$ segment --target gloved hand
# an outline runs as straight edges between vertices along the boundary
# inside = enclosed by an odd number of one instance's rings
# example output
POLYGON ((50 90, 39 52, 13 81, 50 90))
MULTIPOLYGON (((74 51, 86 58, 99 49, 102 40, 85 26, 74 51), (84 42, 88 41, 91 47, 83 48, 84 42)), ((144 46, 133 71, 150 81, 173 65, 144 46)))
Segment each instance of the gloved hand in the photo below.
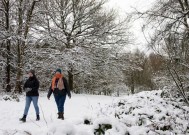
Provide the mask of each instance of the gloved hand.
POLYGON ((28 92, 32 90, 32 88, 25 88, 25 91, 28 92))

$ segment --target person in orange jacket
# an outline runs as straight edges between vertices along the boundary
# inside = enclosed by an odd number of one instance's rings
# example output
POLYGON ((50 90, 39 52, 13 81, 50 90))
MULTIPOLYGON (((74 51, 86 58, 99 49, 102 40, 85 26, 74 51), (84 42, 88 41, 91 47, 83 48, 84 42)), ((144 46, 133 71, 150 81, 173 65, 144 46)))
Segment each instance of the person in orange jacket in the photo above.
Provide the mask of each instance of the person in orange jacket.
POLYGON ((47 98, 50 99, 51 94, 53 93, 57 107, 58 111, 58 119, 60 119, 64 120, 64 104, 66 99, 66 95, 68 95, 69 98, 71 98, 71 94, 70 91, 69 86, 66 79, 63 75, 61 69, 57 69, 55 74, 52 80, 51 85, 48 92, 47 98))

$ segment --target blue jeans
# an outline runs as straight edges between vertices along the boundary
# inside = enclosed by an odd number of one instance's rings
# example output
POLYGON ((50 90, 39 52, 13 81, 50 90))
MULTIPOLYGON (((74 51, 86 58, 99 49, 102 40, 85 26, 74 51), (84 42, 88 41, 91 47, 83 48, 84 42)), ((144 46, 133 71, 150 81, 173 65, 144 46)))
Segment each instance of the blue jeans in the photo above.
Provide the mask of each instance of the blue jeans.
POLYGON ((39 115, 39 111, 38 102, 38 98, 40 97, 36 96, 26 96, 26 102, 25 106, 24 115, 25 115, 27 116, 30 106, 32 100, 36 113, 36 115, 39 115))
POLYGON ((64 105, 66 98, 66 96, 58 95, 54 95, 55 101, 57 105, 58 111, 59 112, 63 113, 64 111, 64 105))

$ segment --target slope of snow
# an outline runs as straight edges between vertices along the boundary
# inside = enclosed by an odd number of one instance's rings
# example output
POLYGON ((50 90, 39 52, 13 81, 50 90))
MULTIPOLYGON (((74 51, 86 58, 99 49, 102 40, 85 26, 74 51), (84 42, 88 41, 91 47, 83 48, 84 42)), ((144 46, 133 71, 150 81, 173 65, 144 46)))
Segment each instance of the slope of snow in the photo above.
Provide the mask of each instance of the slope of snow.
POLYGON ((177 134, 182 135, 189 134, 189 127, 188 123, 189 119, 189 107, 185 106, 181 102, 173 101, 168 98, 161 98, 162 94, 162 91, 155 91, 151 92, 143 92, 133 95, 121 97, 96 96, 88 95, 73 95, 71 100, 67 99, 65 106, 65 120, 63 121, 57 119, 57 111, 53 96, 50 101, 46 99, 46 94, 41 94, 40 98, 39 103, 41 114, 41 121, 37 122, 35 120, 35 113, 32 103, 31 105, 29 114, 26 123, 22 123, 17 120, 21 117, 23 112, 25 101, 24 96, 20 96, 20 102, 12 101, 8 101, 0 100, 0 135, 14 134, 15 135, 28 135, 30 134, 35 135, 39 134, 40 135, 93 135, 96 131, 96 135, 105 131, 104 135, 154 135, 158 134, 165 135, 172 135, 177 134))

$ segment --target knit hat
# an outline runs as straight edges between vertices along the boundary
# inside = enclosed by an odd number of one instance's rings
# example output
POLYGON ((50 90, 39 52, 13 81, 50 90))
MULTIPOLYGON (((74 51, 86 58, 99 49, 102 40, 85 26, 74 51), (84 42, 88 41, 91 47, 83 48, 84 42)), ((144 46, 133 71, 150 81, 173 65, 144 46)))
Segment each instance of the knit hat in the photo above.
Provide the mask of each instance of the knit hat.
POLYGON ((31 74, 35 75, 35 70, 31 69, 31 71, 30 69, 28 73, 33 73, 31 74))
POLYGON ((59 68, 55 71, 61 73, 62 73, 61 69, 59 68))

